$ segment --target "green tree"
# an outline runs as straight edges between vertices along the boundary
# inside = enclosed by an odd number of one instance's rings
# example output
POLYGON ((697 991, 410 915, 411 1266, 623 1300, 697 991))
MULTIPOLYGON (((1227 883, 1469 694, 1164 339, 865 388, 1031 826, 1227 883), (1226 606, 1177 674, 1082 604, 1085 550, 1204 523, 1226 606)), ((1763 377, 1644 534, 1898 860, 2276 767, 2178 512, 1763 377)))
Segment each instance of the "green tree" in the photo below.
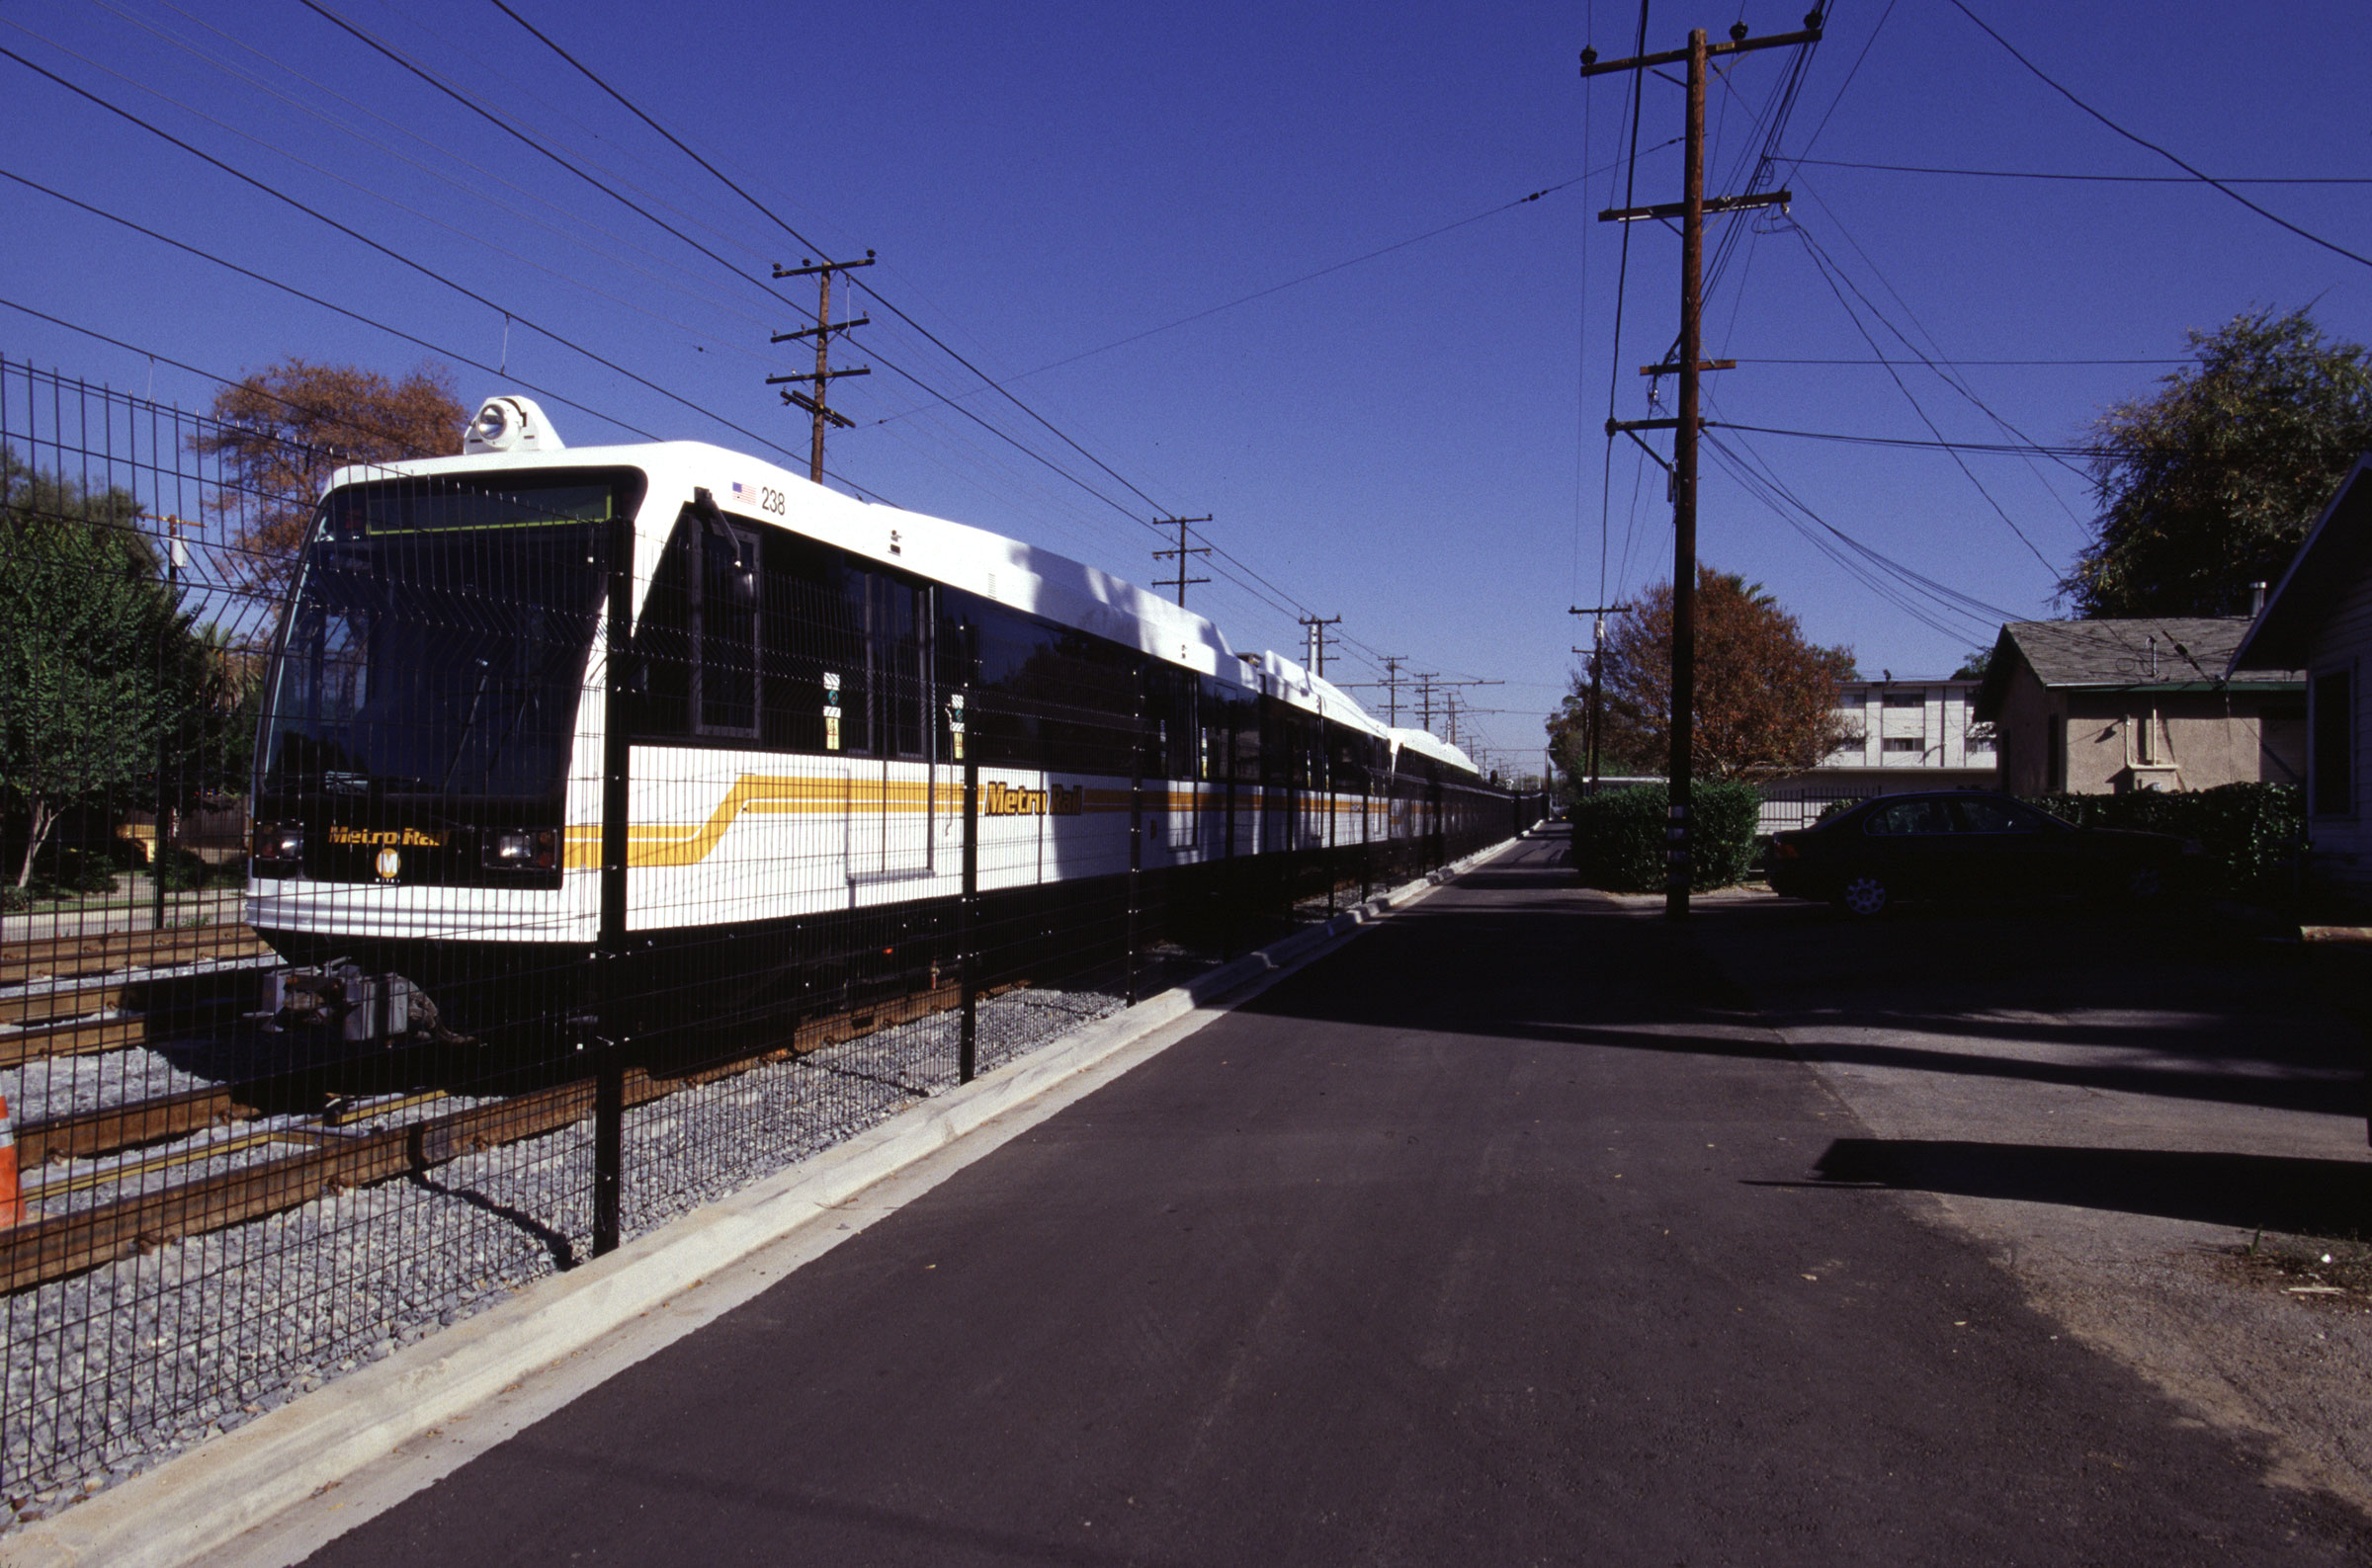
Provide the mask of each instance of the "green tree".
MULTIPOLYGON (((1837 683, 1853 677, 1854 661, 1850 648, 1821 648, 1804 638, 1800 624, 1761 586, 1700 564, 1697 595, 1697 658, 1691 766, 1697 777, 1723 781, 1777 777, 1815 767, 1851 736, 1851 725, 1837 713, 1837 683)), ((1672 592, 1668 583, 1652 586, 1614 622, 1603 652, 1603 757, 1661 773, 1669 754, 1672 592)), ((1586 718, 1588 687, 1585 673, 1548 724, 1556 759, 1571 773, 1586 718)))
POLYGON ((2372 446, 2372 357, 2362 345, 2327 339, 2304 308, 2282 316, 2259 308, 2214 332, 2186 334, 2196 363, 2164 377, 2157 394, 2107 408, 2094 424, 2097 450, 2090 468, 2098 512, 2093 538, 2060 588, 2077 614, 2085 618, 2225 615, 2244 607, 2248 583, 2277 581, 2354 457, 2372 446))
POLYGON ((226 480, 207 505, 226 522, 235 544, 245 555, 243 570, 249 585, 278 594, 285 587, 322 488, 336 467, 459 454, 466 416, 449 368, 426 362, 398 381, 360 367, 317 364, 293 357, 219 390, 209 410, 217 424, 189 439, 193 453, 222 458, 226 480))
POLYGON ((138 529, 139 505, 122 489, 90 490, 68 477, 35 471, 0 448, 0 801, 23 823, 24 847, 14 882, 29 883, 38 854, 63 812, 153 776, 189 670, 188 629, 170 589, 159 580, 157 553, 138 529))

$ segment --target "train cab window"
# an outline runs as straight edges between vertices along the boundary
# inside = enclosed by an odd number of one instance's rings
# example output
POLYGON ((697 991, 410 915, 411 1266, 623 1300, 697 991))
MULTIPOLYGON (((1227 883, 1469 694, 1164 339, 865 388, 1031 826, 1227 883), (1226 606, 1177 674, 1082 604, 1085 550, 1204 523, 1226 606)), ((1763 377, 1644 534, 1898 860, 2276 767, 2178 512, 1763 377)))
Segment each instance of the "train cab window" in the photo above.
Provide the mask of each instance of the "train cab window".
POLYGON ((755 536, 728 525, 711 524, 702 530, 701 589, 693 608, 700 649, 696 678, 699 733, 753 738, 758 730, 758 568, 755 536))

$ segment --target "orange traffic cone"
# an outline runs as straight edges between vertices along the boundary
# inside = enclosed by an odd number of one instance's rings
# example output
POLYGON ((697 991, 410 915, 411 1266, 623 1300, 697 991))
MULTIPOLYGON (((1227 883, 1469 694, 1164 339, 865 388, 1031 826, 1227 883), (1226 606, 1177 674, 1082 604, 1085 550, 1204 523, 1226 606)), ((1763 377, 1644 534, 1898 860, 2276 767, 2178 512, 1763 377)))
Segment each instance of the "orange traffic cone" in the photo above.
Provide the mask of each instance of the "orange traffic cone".
POLYGON ((4 1097, 0 1097, 0 1229, 20 1224, 23 1212, 18 1156, 9 1111, 4 1097))

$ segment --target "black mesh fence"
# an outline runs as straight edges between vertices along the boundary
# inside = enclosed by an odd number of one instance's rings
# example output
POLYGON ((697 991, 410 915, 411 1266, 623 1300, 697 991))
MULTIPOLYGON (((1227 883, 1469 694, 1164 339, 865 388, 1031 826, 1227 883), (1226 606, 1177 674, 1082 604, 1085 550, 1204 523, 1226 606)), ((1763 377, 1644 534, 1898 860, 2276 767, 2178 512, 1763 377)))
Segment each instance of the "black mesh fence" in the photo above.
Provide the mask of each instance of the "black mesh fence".
POLYGON ((893 1116, 900 1111, 1340 906, 1505 839, 1541 816, 1543 803, 1463 781, 1383 738, 1001 604, 791 529, 605 453, 415 471, 349 465, 315 507, 339 457, 0 361, 0 1077, 17 1169, 0 1157, 1 1487, 15 1519, 35 1517, 893 1116))

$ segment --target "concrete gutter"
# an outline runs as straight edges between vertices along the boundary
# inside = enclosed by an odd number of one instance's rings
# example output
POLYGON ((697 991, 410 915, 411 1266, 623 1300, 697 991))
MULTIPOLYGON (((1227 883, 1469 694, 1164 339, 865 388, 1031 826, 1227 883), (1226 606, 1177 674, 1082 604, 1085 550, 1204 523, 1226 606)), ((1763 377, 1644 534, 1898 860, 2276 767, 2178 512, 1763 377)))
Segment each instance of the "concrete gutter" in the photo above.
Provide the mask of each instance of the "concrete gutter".
MULTIPOLYGON (((534 1283, 509 1300, 417 1342, 124 1483, 0 1539, 0 1563, 28 1568, 180 1568, 255 1529, 389 1455, 655 1312, 733 1266, 837 1212, 861 1194, 998 1122, 983 1154, 1247 999, 1253 990, 1509 847, 1509 839, 1042 1047, 1005 1069, 928 1100, 792 1168, 622 1246, 617 1252, 534 1283)), ((600 1371, 604 1378, 738 1303, 723 1299, 703 1310, 667 1314, 672 1332, 642 1336, 632 1355, 600 1371)), ((358 1509, 322 1539, 369 1517, 358 1509)))

